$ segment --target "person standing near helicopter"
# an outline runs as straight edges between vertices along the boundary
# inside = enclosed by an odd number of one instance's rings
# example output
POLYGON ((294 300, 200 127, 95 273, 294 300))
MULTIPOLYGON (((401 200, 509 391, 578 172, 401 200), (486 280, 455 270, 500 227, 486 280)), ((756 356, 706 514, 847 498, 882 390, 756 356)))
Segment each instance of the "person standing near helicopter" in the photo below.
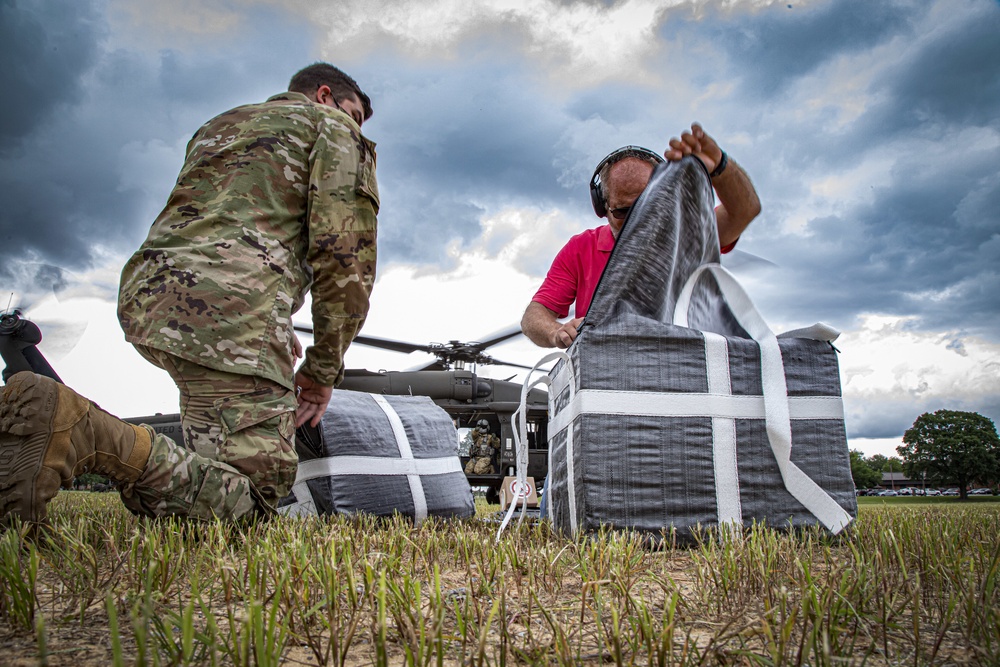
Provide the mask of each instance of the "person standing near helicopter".
MULTIPOLYGON (((626 146, 613 151, 598 164, 590 183, 592 201, 597 216, 607 218, 609 224, 577 234, 559 251, 543 283, 526 308, 521 323, 523 333, 538 346, 568 348, 576 338, 577 329, 587 312, 592 296, 631 208, 645 188, 657 164, 663 162, 663 157, 648 149, 635 146, 626 146), (558 321, 568 315, 570 305, 575 302, 575 317, 564 323, 558 321)), ((678 161, 689 154, 699 158, 710 173, 712 185, 721 204, 715 210, 722 253, 732 250, 743 231, 760 212, 760 203, 749 177, 698 124, 692 124, 691 129, 672 139, 664 156, 668 161, 678 161)))
POLYGON ((149 427, 126 424, 56 381, 26 371, 12 376, 0 395, 0 515, 16 514, 28 522, 43 521, 48 501, 77 475, 90 471, 104 473, 120 484, 124 503, 137 514, 231 520, 271 511, 292 485, 298 464, 293 444, 295 426, 307 422, 318 424, 335 386, 343 377, 343 354, 366 318, 376 265, 377 192, 374 144, 361 134, 360 125, 372 115, 371 102, 352 78, 330 64, 316 63, 294 74, 286 93, 223 113, 202 126, 189 143, 185 163, 167 203, 143 244, 122 270, 118 316, 126 337, 147 360, 167 371, 178 385, 186 449, 149 427), (290 319, 310 292, 315 341, 297 372, 294 367, 299 351, 290 319))

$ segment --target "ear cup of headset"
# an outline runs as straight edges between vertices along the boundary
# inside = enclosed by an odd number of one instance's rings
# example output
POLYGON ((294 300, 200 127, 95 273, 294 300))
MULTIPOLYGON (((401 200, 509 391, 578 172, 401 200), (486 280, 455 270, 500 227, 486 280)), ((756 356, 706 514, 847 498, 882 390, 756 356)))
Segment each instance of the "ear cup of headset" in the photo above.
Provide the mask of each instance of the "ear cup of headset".
POLYGON ((606 205, 601 194, 601 189, 597 178, 598 174, 596 172, 590 183, 590 191, 591 199, 594 210, 598 217, 605 217, 607 213, 606 205))
POLYGON ((606 203, 602 194, 602 186, 600 180, 600 171, 608 164, 612 164, 626 157, 651 158, 658 163, 664 162, 664 158, 660 155, 649 149, 640 146, 628 145, 611 152, 597 165, 590 181, 590 194, 593 207, 598 217, 605 217, 607 213, 606 203))

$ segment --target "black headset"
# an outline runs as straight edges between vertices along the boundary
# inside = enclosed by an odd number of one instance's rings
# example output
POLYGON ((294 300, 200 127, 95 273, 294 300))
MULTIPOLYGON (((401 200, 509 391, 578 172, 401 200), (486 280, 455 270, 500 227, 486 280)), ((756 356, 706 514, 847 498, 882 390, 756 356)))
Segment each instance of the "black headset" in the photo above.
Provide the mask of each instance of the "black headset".
POLYGON ((633 145, 628 145, 615 150, 602 159, 595 169, 590 182, 590 191, 593 207, 598 217, 605 217, 607 213, 606 203, 602 191, 602 185, 600 177, 600 172, 606 165, 613 164, 625 158, 634 157, 642 159, 647 159, 651 158, 658 163, 664 162, 664 157, 649 149, 633 145))

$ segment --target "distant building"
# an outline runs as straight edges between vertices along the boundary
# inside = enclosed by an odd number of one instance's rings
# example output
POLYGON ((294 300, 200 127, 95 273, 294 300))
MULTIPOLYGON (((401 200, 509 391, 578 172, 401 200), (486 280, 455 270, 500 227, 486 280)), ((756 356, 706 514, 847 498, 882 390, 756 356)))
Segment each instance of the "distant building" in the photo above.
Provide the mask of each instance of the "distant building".
POLYGON ((892 489, 910 486, 911 480, 902 472, 883 472, 881 484, 882 487, 892 489))

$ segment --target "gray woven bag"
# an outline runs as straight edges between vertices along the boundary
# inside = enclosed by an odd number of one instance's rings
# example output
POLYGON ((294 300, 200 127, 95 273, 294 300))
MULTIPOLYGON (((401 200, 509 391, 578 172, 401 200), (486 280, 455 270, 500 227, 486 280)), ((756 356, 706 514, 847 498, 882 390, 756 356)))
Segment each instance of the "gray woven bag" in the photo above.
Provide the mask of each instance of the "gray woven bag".
POLYGON ((554 526, 569 534, 607 526, 656 534, 673 531, 683 541, 701 528, 762 523, 782 528, 820 524, 837 534, 857 515, 855 493, 849 463, 836 352, 831 343, 838 333, 823 324, 775 337, 734 278, 721 266, 710 179, 700 162, 692 158, 659 167, 632 212, 615 247, 577 339, 550 374, 549 473, 545 493, 554 526))
POLYGON ((385 396, 352 391, 335 390, 318 430, 298 429, 295 447, 300 459, 295 483, 290 494, 279 503, 279 512, 288 515, 367 513, 382 516, 398 513, 411 518, 417 525, 429 516, 452 517, 469 517, 475 514, 474 500, 459 459, 457 434, 450 416, 429 398, 417 396, 385 396))

